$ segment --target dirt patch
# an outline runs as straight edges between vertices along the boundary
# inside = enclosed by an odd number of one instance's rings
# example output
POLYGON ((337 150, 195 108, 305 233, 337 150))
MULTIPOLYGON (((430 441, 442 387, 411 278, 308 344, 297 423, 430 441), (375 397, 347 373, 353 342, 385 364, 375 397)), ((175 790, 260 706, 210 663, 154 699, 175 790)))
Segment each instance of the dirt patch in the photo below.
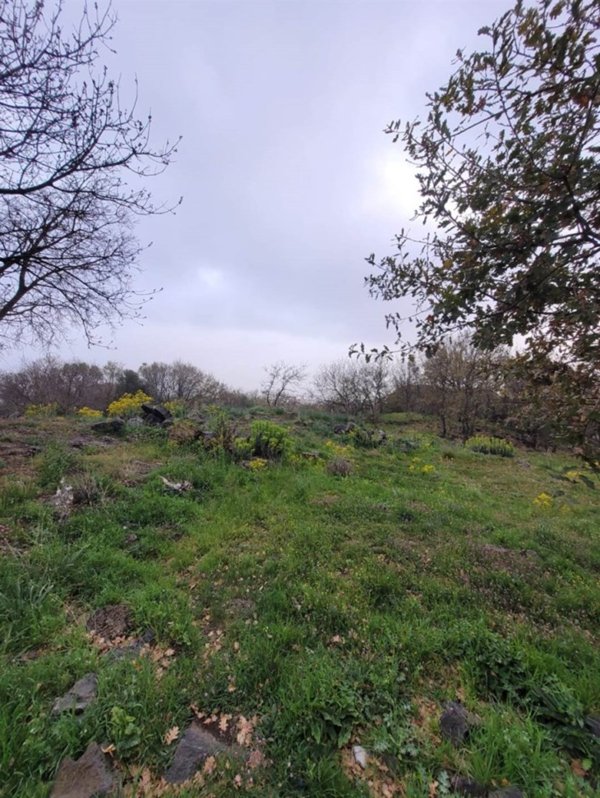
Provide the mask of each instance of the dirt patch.
POLYGON ((526 575, 540 570, 539 556, 535 551, 526 549, 514 549, 492 544, 472 544, 472 558, 475 564, 484 566, 488 569, 497 570, 522 575, 526 575))
POLYGON ((132 617, 131 610, 124 604, 108 605, 93 612, 86 622, 86 627, 89 632, 95 636, 109 641, 117 638, 126 637, 132 626, 132 617))

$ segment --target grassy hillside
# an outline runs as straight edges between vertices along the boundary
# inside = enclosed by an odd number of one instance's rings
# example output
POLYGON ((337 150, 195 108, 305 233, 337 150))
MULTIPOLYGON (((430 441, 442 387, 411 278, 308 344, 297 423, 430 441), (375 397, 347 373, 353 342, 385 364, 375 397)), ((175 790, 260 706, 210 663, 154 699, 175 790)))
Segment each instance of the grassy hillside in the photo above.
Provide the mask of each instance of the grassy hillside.
MULTIPOLYGON (((383 422, 388 440, 373 446, 361 433, 334 434, 334 420, 316 413, 273 418, 289 431, 289 446, 281 459, 230 457, 218 445, 231 439, 233 421, 215 413, 207 422, 213 433, 209 447, 192 439, 191 426, 179 421, 172 429, 132 428, 119 438, 95 438, 84 418, 2 421, 0 433, 0 796, 47 797, 61 759, 80 756, 92 740, 102 744, 122 775, 125 795, 229 796, 399 796, 431 798, 460 794, 458 776, 469 777, 490 792, 514 784, 528 797, 597 795, 600 754, 589 716, 600 713, 600 484, 576 460, 518 450, 513 458, 487 455, 436 438, 424 421, 394 414, 383 422), (225 744, 235 743, 247 756, 209 758, 193 784, 167 786, 161 779, 188 724, 195 719, 225 744), (98 675, 97 699, 81 714, 52 714, 53 703, 90 671, 98 675), (126 631, 113 636, 88 631, 92 612, 111 605, 126 605, 126 631), (469 713, 467 736, 453 744, 440 723, 447 701, 461 702, 469 713), (357 760, 357 744, 367 753, 366 769, 357 760)), ((250 414, 235 419, 238 438, 247 435, 250 414)))

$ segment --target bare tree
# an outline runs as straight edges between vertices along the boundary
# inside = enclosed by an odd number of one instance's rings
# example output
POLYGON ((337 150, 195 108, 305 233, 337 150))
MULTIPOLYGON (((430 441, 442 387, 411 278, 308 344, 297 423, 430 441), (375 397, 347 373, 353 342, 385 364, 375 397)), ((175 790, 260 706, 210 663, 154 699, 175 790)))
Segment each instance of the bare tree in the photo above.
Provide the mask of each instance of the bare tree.
POLYGON ((110 12, 84 7, 79 23, 69 34, 62 26, 62 2, 58 0, 53 11, 48 11, 42 2, 29 3, 25 0, 0 0, 0 319, 0 340, 13 340, 23 335, 48 341, 69 324, 81 325, 89 343, 96 342, 96 329, 100 323, 138 314, 143 298, 132 289, 131 281, 141 249, 131 230, 137 216, 165 212, 169 208, 155 205, 140 179, 161 173, 171 160, 176 149, 171 143, 155 149, 150 142, 150 118, 138 120, 134 108, 126 109, 120 104, 118 85, 99 64, 102 48, 107 49, 115 19, 110 12))
POLYGON ((261 392, 270 407, 276 407, 291 398, 290 390, 297 387, 304 381, 306 374, 306 366, 302 365, 299 366, 288 364, 283 361, 279 361, 265 368, 267 375, 266 379, 261 387, 261 392))
POLYGON ((192 364, 177 360, 171 364, 161 362, 145 363, 139 368, 139 374, 148 392, 159 401, 178 399, 189 401, 197 399, 207 403, 216 402, 225 390, 225 386, 214 377, 204 372, 192 364))
POLYGON ((332 363, 321 368, 314 379, 314 389, 316 397, 328 407, 352 414, 369 414, 374 421, 382 411, 384 402, 389 392, 388 365, 384 360, 375 360, 370 362, 345 360, 332 363))

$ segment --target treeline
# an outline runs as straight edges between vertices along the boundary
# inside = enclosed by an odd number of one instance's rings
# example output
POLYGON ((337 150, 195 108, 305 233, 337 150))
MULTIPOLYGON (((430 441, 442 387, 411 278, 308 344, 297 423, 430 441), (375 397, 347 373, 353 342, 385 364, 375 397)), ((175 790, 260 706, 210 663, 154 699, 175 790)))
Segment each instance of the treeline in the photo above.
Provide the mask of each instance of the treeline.
POLYGON ((504 435, 533 448, 569 447, 594 464, 600 459, 600 383, 597 372, 584 364, 575 366, 548 360, 542 363, 526 355, 512 354, 504 347, 487 352, 474 347, 467 335, 441 345, 432 356, 398 362, 378 361, 343 361, 324 367, 317 373, 313 388, 313 397, 329 408, 355 414, 368 414, 375 420, 380 413, 397 411, 427 414, 437 418, 440 436, 466 439, 479 431, 504 435))
POLYGON ((54 406, 58 413, 71 413, 82 407, 103 410, 118 397, 142 390, 158 402, 177 400, 207 404, 217 403, 222 405, 241 406, 255 404, 257 396, 232 389, 192 364, 179 361, 169 364, 160 362, 144 363, 136 370, 126 368, 119 364, 112 362, 99 366, 80 361, 72 362, 63 362, 53 357, 46 357, 24 365, 20 370, 0 373, 0 414, 6 416, 23 414, 30 406, 54 406))
POLYGON ((383 412, 412 412, 437 417, 440 436, 466 439, 478 431, 499 434, 536 448, 571 447, 594 463, 600 456, 600 384, 593 371, 554 362, 540 364, 523 355, 515 355, 502 348, 487 352, 475 348, 466 335, 440 346, 432 357, 401 361, 344 359, 322 366, 309 382, 304 367, 279 362, 270 366, 260 391, 248 392, 234 390, 192 364, 183 361, 143 363, 136 371, 111 362, 102 367, 82 362, 66 363, 50 356, 30 363, 16 371, 0 373, 0 415, 20 415, 30 406, 53 406, 59 413, 69 413, 85 407, 104 411, 114 399, 141 390, 158 402, 178 400, 192 406, 212 404, 244 408, 263 403, 273 407, 293 408, 304 403, 352 416, 361 416, 376 422, 383 412))

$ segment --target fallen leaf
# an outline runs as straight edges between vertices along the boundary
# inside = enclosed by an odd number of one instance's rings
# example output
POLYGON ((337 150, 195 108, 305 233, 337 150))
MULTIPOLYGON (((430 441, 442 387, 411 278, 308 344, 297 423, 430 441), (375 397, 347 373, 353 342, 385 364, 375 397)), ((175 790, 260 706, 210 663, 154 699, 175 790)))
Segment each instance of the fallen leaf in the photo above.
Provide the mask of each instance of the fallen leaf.
POLYGON ((205 762, 203 767, 202 772, 210 776, 214 771, 216 767, 216 760, 214 756, 208 756, 205 762))
POLYGON ((242 785, 242 778, 240 774, 238 774, 234 777, 233 781, 234 785, 235 785, 236 789, 240 789, 242 785))
POLYGON ((429 786, 429 798, 436 798, 437 794, 438 783, 437 781, 433 781, 429 786))
POLYGON ((164 741, 168 746, 173 742, 179 737, 180 731, 179 726, 174 726, 165 733, 164 737, 164 741))

